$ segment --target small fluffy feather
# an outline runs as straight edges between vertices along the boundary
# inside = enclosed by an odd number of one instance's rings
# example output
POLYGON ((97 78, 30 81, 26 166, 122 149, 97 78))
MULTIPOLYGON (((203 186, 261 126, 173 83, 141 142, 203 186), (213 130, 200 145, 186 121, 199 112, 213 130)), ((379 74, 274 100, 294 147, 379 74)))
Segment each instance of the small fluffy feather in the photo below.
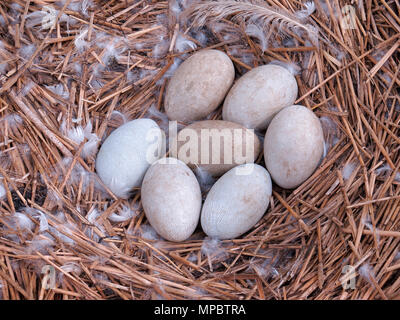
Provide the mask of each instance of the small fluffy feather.
POLYGON ((324 153, 323 158, 324 158, 331 148, 335 146, 339 141, 339 132, 340 132, 335 122, 330 117, 326 116, 321 116, 320 120, 324 135, 324 153))
POLYGON ((46 88, 55 94, 63 98, 64 99, 69 99, 69 93, 60 82, 59 84, 53 85, 45 85, 46 88))
POLYGON ((102 213, 98 211, 98 210, 94 208, 93 210, 88 213, 86 217, 89 222, 96 225, 97 224, 97 220, 100 216, 101 214, 102 213))
MULTIPOLYGON (((375 170, 376 175, 382 175, 387 172, 389 172, 391 174, 393 171, 390 166, 386 163, 380 167, 379 168, 375 170)), ((396 172, 395 176, 394 181, 399 182, 400 182, 400 172, 396 172)))
POLYGON ((85 137, 83 128, 80 126, 76 127, 75 127, 68 130, 68 134, 67 135, 70 140, 74 141, 78 145, 83 142, 85 137))
POLYGON ((48 230, 49 228, 48 220, 47 219, 45 214, 39 210, 35 210, 36 212, 33 216, 33 217, 38 219, 39 221, 39 232, 44 232, 48 230))
POLYGON ((214 256, 215 257, 219 255, 224 253, 224 249, 221 245, 221 241, 215 238, 206 237, 203 241, 201 248, 201 253, 207 256, 208 257, 214 256))
POLYGON ((208 192, 211 188, 215 182, 215 180, 209 172, 208 172, 204 169, 200 167, 196 167, 196 169, 194 170, 202 192, 208 192))
POLYGON ((69 273, 74 273, 78 275, 82 272, 82 270, 78 263, 72 262, 67 262, 67 263, 63 265, 60 267, 64 272, 69 273))
POLYGON ((206 33, 207 32, 198 31, 196 32, 191 32, 191 36, 199 42, 201 46, 205 47, 207 45, 208 41, 208 37, 206 33))
MULTIPOLYGON (((105 230, 103 226, 98 222, 97 221, 100 216, 101 216, 101 212, 94 208, 93 210, 88 213, 86 217, 88 221, 94 225, 94 226, 104 234, 105 234, 105 230)), ((100 238, 97 233, 92 229, 94 229, 93 226, 89 228, 88 228, 85 233, 87 236, 92 237, 94 241, 98 242, 100 239, 100 238)))
POLYGON ((392 170, 388 164, 386 162, 385 164, 375 170, 375 174, 378 175, 378 176, 383 174, 387 172, 391 172, 392 170))
POLYGON ((359 273, 361 277, 368 281, 373 287, 374 285, 372 279, 376 278, 375 277, 373 269, 368 263, 364 263, 359 269, 359 273))
POLYGON ((349 179, 353 173, 356 167, 356 163, 352 162, 350 162, 345 165, 342 170, 342 174, 343 178, 345 181, 349 179))
POLYGON ((277 65, 282 67, 286 69, 294 76, 298 75, 300 73, 301 69, 298 65, 293 62, 285 62, 277 60, 274 60, 269 63, 269 64, 273 65, 277 65))
POLYGON ((156 108, 155 104, 152 104, 150 108, 148 108, 147 113, 147 117, 148 117, 152 119, 159 123, 160 128, 162 128, 166 133, 168 130, 168 128, 169 120, 166 114, 162 112, 157 109, 156 108))
POLYGON ((36 252, 39 252, 43 254, 46 254, 50 252, 51 249, 51 252, 55 243, 52 240, 42 236, 35 236, 32 240, 27 243, 29 243, 27 247, 25 249, 28 254, 32 254, 36 252))
POLYGON ((80 63, 76 62, 72 64, 72 67, 75 73, 80 76, 82 73, 82 65, 80 63))
POLYGON ((0 200, 2 200, 6 195, 6 190, 2 181, 0 179, 0 200))
MULTIPOLYGON (((49 6, 43 6, 41 11, 35 11, 31 13, 26 16, 27 27, 32 28, 40 25, 42 30, 50 29, 55 24, 59 11, 54 8, 55 7, 49 6)), ((68 14, 63 13, 59 19, 59 22, 66 22, 69 24, 76 24, 77 20, 67 15, 68 14)))
MULTIPOLYGON (((60 241, 71 246, 73 246, 75 243, 73 239, 67 236, 63 233, 59 231, 59 230, 55 228, 50 226, 49 229, 50 232, 60 241)), ((60 226, 56 227, 58 228, 64 232, 68 234, 71 234, 71 227, 67 222, 67 224, 60 226)), ((50 238, 52 238, 52 236, 50 234, 46 233, 46 236, 50 238)))
POLYGON ((88 32, 88 30, 89 29, 85 28, 77 35, 74 41, 75 46, 78 52, 82 52, 86 50, 89 45, 89 42, 85 40, 85 38, 88 32))
POLYGON ((372 224, 371 218, 369 214, 368 213, 364 219, 362 219, 363 224, 372 232, 376 232, 376 237, 378 245, 379 245, 380 241, 380 237, 379 232, 377 232, 375 231, 379 231, 378 228, 374 228, 372 224))
POLYGON ((92 125, 90 121, 89 121, 84 129, 82 126, 73 127, 67 131, 67 137, 73 141, 79 146, 86 138, 87 142, 83 146, 81 155, 86 159, 87 158, 92 157, 96 154, 97 150, 100 140, 96 134, 92 133, 92 125))
POLYGON ((168 52, 170 41, 170 40, 161 35, 158 39, 157 43, 152 49, 152 56, 157 59, 164 58, 168 52))
POLYGON ((22 96, 26 96, 31 90, 35 85, 35 83, 31 80, 29 80, 23 87, 20 92, 21 97, 22 96))
POLYGON ((15 212, 13 216, 12 215, 13 223, 13 227, 15 228, 19 228, 23 230, 28 230, 32 231, 35 225, 34 224, 30 218, 28 217, 23 213, 19 212, 15 212))
POLYGON ((170 2, 170 10, 174 16, 178 19, 182 12, 182 10, 181 5, 179 0, 173 0, 171 1, 170 2))
POLYGON ((172 77, 176 70, 182 62, 182 60, 178 58, 175 58, 173 63, 164 75, 164 78, 168 78, 172 77))
POLYGON ((3 121, 7 122, 8 126, 12 128, 18 126, 24 122, 20 116, 16 113, 12 113, 0 119, 0 123, 3 121))
MULTIPOLYGON (((103 186, 98 182, 98 178, 96 173, 88 171, 84 168, 83 168, 81 164, 77 162, 74 167, 67 182, 71 185, 78 185, 82 178, 83 182, 82 189, 84 193, 90 185, 93 184, 95 191, 100 192, 100 196, 105 196, 107 193, 103 186)), ((65 157, 55 166, 51 176, 59 177, 58 178, 59 181, 62 181, 63 175, 70 166, 72 161, 72 157, 65 157)))
POLYGON ((141 226, 141 236, 143 239, 150 240, 160 240, 161 238, 154 229, 151 225, 150 225, 145 224, 141 226))
POLYGON ((197 254, 193 253, 191 253, 187 259, 189 261, 196 264, 198 260, 198 258, 197 254))
POLYGON ((97 152, 98 146, 100 142, 100 140, 97 136, 96 134, 90 133, 88 140, 84 145, 82 149, 82 153, 81 153, 83 158, 87 159, 95 156, 97 152))
POLYGON ((268 39, 267 39, 264 31, 263 28, 262 28, 255 24, 250 24, 246 26, 245 32, 249 37, 253 37, 257 39, 259 42, 261 46, 262 52, 264 52, 268 47, 268 39))
POLYGON ((197 46, 194 42, 189 40, 180 33, 179 34, 177 37, 175 44, 175 49, 179 52, 183 52, 191 50, 195 50, 197 47, 197 46))
POLYGON ((0 63, 0 75, 2 75, 6 74, 9 68, 8 63, 0 63))
POLYGON ((114 212, 107 218, 113 222, 123 222, 127 221, 136 215, 135 209, 133 208, 132 210, 131 208, 127 206, 123 206, 119 213, 114 212))
POLYGON ((111 115, 111 120, 113 117, 117 117, 116 116, 121 118, 123 122, 124 123, 128 122, 128 119, 122 112, 114 110, 111 115))
POLYGON ((27 60, 32 56, 36 49, 36 46, 33 44, 27 44, 29 45, 24 45, 20 48, 18 52, 20 56, 27 60))
POLYGON ((299 19, 302 20, 306 20, 315 10, 315 4, 313 1, 309 1, 309 2, 304 3, 305 9, 301 10, 295 12, 295 16, 299 19))
POLYGON ((123 52, 125 52, 127 48, 123 46, 122 47, 118 47, 117 44, 117 40, 115 40, 110 43, 112 44, 107 45, 106 48, 105 52, 102 58, 102 60, 105 65, 109 65, 111 61, 116 60, 121 56, 123 52))
POLYGON ((88 11, 89 9, 94 7, 94 4, 92 0, 77 0, 75 1, 70 1, 72 2, 68 5, 68 9, 69 9, 72 11, 79 12, 83 14, 81 15, 88 16, 88 11))

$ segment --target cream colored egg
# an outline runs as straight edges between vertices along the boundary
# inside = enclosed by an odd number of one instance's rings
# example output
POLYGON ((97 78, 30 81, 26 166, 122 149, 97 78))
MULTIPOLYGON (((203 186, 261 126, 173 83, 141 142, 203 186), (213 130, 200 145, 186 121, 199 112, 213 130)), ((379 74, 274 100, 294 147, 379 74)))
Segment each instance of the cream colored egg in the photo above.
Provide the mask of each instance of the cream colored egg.
POLYGON ((135 187, 140 187, 143 178, 146 171, 151 164, 162 156, 163 147, 165 142, 163 133, 155 121, 149 119, 137 119, 126 123, 112 132, 104 141, 98 153, 96 160, 96 171, 103 182, 117 197, 126 198, 129 196, 129 192, 135 187))
POLYGON ((323 154, 324 146, 323 132, 320 121, 316 115, 306 107, 298 105, 294 105, 285 108, 277 114, 271 122, 267 130, 264 141, 264 158, 266 166, 274 182, 283 188, 291 189, 298 186, 312 175, 319 163, 323 154))
POLYGON ((199 184, 195 176, 188 166, 179 160, 172 158, 163 158, 154 163, 147 171, 142 184, 141 195, 142 204, 145 214, 151 225, 156 231, 160 235, 167 240, 176 242, 183 241, 190 237, 196 228, 199 220, 202 200, 200 188, 199 184))
POLYGON ((255 68, 243 75, 233 86, 230 90, 224 102, 222 115, 224 120, 235 122, 241 124, 246 127, 261 130, 265 130, 275 114, 285 107, 291 105, 295 102, 298 92, 298 88, 296 80, 292 73, 285 68, 277 65, 270 64, 255 68))
POLYGON ((208 115, 220 105, 233 82, 235 73, 233 63, 223 51, 206 49, 208 50, 202 50, 194 54, 182 63, 175 72, 170 81, 166 90, 165 105, 165 110, 167 115, 170 120, 174 120, 187 122, 202 119, 208 115))
POLYGON ((176 141, 170 149, 170 154, 178 158, 187 164, 192 168, 199 166, 213 176, 220 176, 232 168, 241 164, 254 162, 258 156, 261 150, 261 144, 254 131, 232 122, 220 120, 205 120, 196 122, 186 127, 179 132, 176 141))
POLYGON ((272 193, 272 185, 270 176, 266 169, 256 164, 245 164, 236 167, 230 170, 221 177, 213 186, 210 190, 204 203, 201 214, 201 225, 204 231, 208 236, 220 239, 232 239, 238 237, 251 229, 262 217, 268 208, 270 197, 272 193))

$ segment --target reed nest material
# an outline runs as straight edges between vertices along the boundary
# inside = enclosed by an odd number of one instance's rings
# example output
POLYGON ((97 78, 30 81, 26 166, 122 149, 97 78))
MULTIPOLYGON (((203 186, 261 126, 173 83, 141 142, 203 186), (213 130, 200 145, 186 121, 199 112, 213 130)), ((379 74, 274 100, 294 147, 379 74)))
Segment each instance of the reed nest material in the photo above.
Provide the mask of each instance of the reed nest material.
MULTIPOLYGON (((0 299, 347 299, 400 299, 400 156, 400 55, 400 5, 397 0, 335 1, 315 0, 315 12, 312 4, 293 0, 238 1, 217 1, 221 7, 226 2, 236 9, 224 13, 208 2, 207 13, 191 7, 189 1, 149 1, 1 0, 0 8, 0 299), (225 51, 234 62, 237 77, 254 67, 274 61, 290 64, 297 72, 299 94, 297 102, 310 108, 319 116, 324 127, 327 152, 317 171, 296 190, 282 190, 275 186, 270 208, 260 222, 244 236, 230 241, 209 240, 199 228, 190 239, 182 243, 171 243, 159 238, 147 222, 140 203, 140 193, 137 189, 128 201, 112 197, 95 173, 94 162, 98 146, 111 131, 126 121, 143 117, 154 118, 164 129, 163 96, 168 80, 179 63, 195 51, 206 47, 225 51), (265 5, 296 21, 294 25, 283 18, 269 17, 265 5), (318 31, 317 41, 297 27, 299 23, 318 31), (46 281, 54 275, 54 283, 49 287, 46 281), (257 10, 261 20, 251 19, 257 10)), ((221 119, 220 108, 209 118, 221 119)))

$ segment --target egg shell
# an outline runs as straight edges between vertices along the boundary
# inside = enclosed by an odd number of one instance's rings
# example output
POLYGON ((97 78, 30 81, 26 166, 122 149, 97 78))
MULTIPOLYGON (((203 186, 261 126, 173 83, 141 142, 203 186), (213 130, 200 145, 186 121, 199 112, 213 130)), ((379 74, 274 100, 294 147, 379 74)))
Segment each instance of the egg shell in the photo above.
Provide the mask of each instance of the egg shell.
POLYGON ((294 105, 285 108, 277 114, 271 122, 267 130, 264 141, 264 158, 266 166, 274 182, 283 188, 291 189, 298 186, 312 175, 319 163, 323 154, 324 146, 323 130, 319 119, 312 111, 303 106, 298 105, 294 105))
POLYGON ((179 132, 177 138, 177 144, 173 144, 171 150, 172 154, 187 164, 192 168, 199 166, 213 176, 220 176, 232 168, 240 164, 254 162, 260 153, 261 149, 261 144, 259 139, 254 133, 254 131, 232 122, 220 120, 206 120, 196 122, 186 127, 179 132), (254 146, 249 145, 249 150, 245 150, 247 141, 254 146))
POLYGON ((210 50, 206 49, 197 52, 182 63, 175 72, 166 88, 165 107, 166 113, 169 119, 186 122, 203 119, 218 107, 223 100, 233 82, 235 73, 233 63, 226 54, 218 50, 210 50))
POLYGON ((241 124, 246 127, 261 130, 265 130, 275 114, 285 107, 291 105, 295 102, 298 92, 298 88, 296 80, 292 73, 285 68, 277 65, 270 64, 254 68, 241 77, 232 87, 226 97, 224 102, 222 116, 224 120, 235 122, 241 124))
POLYGON ((113 131, 104 141, 98 153, 96 160, 96 170, 103 183, 118 197, 123 198, 127 198, 132 188, 140 186, 146 171, 152 163, 157 160, 162 156, 161 152, 164 141, 160 138, 165 136, 155 121, 148 119, 137 119, 128 122, 113 131))
POLYGON ((221 177, 213 186, 210 190, 204 203, 201 214, 201 225, 205 233, 211 237, 221 239, 232 239, 238 237, 248 231, 262 218, 268 207, 270 197, 272 193, 272 184, 270 176, 267 170, 259 165, 255 164, 243 164, 230 170, 221 177))
POLYGON ((181 161, 173 158, 164 158, 155 162, 147 171, 142 184, 141 195, 141 199, 145 214, 149 222, 159 235, 168 240, 176 242, 183 241, 190 237, 196 228, 199 220, 202 200, 199 183, 190 168, 181 161))

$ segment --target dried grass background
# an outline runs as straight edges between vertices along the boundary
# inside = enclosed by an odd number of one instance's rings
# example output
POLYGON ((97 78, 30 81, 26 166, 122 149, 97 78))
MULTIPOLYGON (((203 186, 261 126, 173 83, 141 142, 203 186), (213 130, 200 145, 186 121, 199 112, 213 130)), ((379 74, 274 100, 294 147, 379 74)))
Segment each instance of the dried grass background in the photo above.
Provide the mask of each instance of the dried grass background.
MULTIPOLYGON (((0 299, 396 299, 400 298, 400 217, 399 213, 400 191, 400 87, 400 1, 394 0, 338 1, 315 1, 316 9, 306 22, 317 28, 321 37, 318 45, 293 30, 268 35, 231 16, 207 24, 200 29, 180 17, 185 2, 115 0, 105 1, 1 0, 0 8, 0 299), (227 53, 235 64, 237 77, 254 67, 274 61, 293 62, 298 68, 299 103, 313 109, 324 125, 328 151, 316 173, 294 191, 282 190, 275 186, 271 205, 264 217, 252 230, 239 239, 221 242, 206 238, 200 227, 190 239, 182 243, 172 243, 160 239, 148 224, 140 204, 140 192, 135 192, 129 200, 113 199, 95 174, 94 161, 98 145, 114 129, 126 121, 142 117, 152 117, 164 128, 163 97, 165 86, 177 65, 191 53, 205 47, 217 48, 227 53), (341 23, 342 8, 349 4, 354 8, 354 28, 346 30, 341 23), (42 29, 43 5, 55 7, 56 24, 42 29), (47 266, 53 267, 56 275, 55 287, 46 290, 43 280, 47 266), (352 279, 343 272, 346 265, 354 266, 355 289, 344 289, 341 282, 352 279)), ((294 0, 266 0, 267 5, 292 13, 305 9, 304 3, 294 0)), ((221 119, 219 108, 210 118, 221 119)))

